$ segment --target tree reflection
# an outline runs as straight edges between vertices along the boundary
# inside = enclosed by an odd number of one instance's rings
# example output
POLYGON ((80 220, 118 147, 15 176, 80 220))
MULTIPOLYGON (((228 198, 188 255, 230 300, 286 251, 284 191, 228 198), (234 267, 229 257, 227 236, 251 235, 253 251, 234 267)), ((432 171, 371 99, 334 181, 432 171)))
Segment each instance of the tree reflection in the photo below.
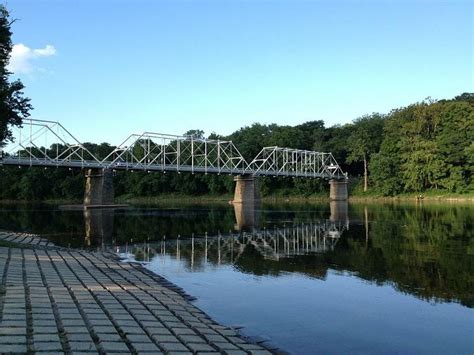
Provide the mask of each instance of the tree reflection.
POLYGON ((31 232, 43 235, 58 245, 76 247, 100 247, 115 246, 135 253, 137 259, 146 261, 155 256, 167 255, 179 259, 190 270, 202 270, 224 264, 231 265, 244 273, 279 276, 283 273, 296 272, 320 279, 326 278, 328 270, 347 271, 376 284, 390 284, 398 290, 426 300, 444 302, 459 302, 469 307, 474 307, 474 245, 473 206, 463 205, 423 204, 419 205, 387 204, 351 204, 347 210, 342 206, 331 206, 319 204, 285 205, 264 205, 252 211, 254 227, 249 232, 239 231, 235 211, 229 205, 195 206, 174 209, 167 206, 141 207, 115 211, 110 215, 97 217, 93 225, 83 210, 59 210, 55 207, 42 205, 5 205, 0 205, 0 228, 5 230, 31 232), (332 233, 339 233, 338 238, 330 238, 330 223, 339 223, 332 233), (85 238, 87 222, 94 232, 89 239, 85 238))

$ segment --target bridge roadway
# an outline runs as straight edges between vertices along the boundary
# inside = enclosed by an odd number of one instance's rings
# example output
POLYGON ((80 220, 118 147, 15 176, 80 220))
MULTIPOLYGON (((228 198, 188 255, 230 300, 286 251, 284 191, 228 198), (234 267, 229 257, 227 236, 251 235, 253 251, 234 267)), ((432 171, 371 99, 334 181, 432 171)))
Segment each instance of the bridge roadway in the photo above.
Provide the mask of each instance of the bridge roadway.
MULTIPOLYGON (((236 175, 237 184, 235 201, 258 199, 257 187, 253 180, 260 176, 312 178, 320 178, 333 181, 331 195, 334 199, 347 199, 346 175, 342 170, 331 153, 276 147, 264 147, 251 162, 247 162, 232 141, 206 139, 193 136, 179 136, 147 132, 129 135, 118 147, 111 147, 112 151, 102 159, 88 149, 88 143, 82 143, 58 122, 29 119, 25 119, 22 127, 14 128, 14 142, 0 153, 0 164, 5 165, 52 168, 77 168, 86 169, 86 176, 89 180, 89 186, 100 195, 106 186, 110 187, 110 183, 103 183, 108 175, 106 171, 125 170, 131 171, 193 173, 204 173, 236 175)), ((96 205, 110 204, 110 193, 106 192, 107 198, 88 198, 96 205)))

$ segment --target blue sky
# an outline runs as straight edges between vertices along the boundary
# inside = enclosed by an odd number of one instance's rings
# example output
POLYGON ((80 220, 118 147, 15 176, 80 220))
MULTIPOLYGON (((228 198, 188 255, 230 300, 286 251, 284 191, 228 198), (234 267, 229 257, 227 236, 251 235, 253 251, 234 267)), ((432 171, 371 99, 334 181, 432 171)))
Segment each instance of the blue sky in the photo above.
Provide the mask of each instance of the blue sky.
POLYGON ((295 125, 310 120, 323 119, 327 126, 346 123, 366 113, 387 111, 427 98, 449 98, 466 91, 473 91, 473 6, 470 1, 413 0, 409 1, 267 1, 115 0, 105 1, 11 0, 7 3, 12 16, 19 19, 13 26, 13 42, 18 45, 15 57, 15 76, 22 78, 34 106, 33 117, 60 121, 83 141, 117 143, 131 132, 151 131, 176 134, 192 129, 228 134, 242 126, 257 122, 295 125))

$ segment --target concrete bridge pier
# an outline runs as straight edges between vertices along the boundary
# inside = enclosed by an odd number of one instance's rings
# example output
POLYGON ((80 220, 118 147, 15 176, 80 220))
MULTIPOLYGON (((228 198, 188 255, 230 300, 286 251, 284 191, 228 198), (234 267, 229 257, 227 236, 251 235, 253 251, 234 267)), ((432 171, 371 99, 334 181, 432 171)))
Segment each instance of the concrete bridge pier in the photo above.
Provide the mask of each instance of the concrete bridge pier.
POLYGON ((86 180, 85 183, 84 206, 87 207, 98 207, 112 205, 114 204, 114 195, 113 172, 109 169, 87 169, 85 175, 86 180))
POLYGON ((330 187, 330 200, 333 201, 344 201, 348 200, 348 193, 347 184, 348 184, 347 180, 331 180, 329 181, 330 187))
POLYGON ((234 196, 233 203, 237 203, 254 204, 260 201, 260 197, 257 180, 254 176, 246 175, 240 175, 233 178, 236 184, 234 196))

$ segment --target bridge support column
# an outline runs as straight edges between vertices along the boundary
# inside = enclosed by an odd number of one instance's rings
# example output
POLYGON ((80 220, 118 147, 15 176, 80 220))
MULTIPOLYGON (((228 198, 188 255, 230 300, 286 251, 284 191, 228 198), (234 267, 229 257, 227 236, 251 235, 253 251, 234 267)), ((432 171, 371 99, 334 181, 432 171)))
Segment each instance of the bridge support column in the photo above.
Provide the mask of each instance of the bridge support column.
POLYGON ((348 198, 347 181, 345 180, 331 180, 329 181, 330 187, 330 200, 335 201, 346 201, 348 198))
POLYGON ((240 176, 235 176, 234 180, 236 184, 233 203, 238 203, 253 204, 260 201, 260 197, 259 193, 257 180, 254 176, 242 175, 240 176))
POLYGON ((110 205, 114 205, 114 195, 113 174, 110 169, 87 169, 85 174, 86 180, 85 184, 84 205, 86 207, 97 207, 110 205))

